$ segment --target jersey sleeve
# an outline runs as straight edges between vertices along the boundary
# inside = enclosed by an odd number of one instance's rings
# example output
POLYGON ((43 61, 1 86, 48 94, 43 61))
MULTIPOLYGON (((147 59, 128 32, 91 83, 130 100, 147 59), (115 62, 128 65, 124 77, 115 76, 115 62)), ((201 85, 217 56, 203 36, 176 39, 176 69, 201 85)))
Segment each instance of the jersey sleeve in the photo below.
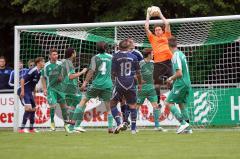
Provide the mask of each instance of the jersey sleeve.
POLYGON ((164 35, 167 37, 165 38, 170 38, 172 36, 171 33, 172 32, 167 32, 169 31, 165 32, 164 35))
POLYGON ((113 74, 117 72, 117 61, 115 56, 113 56, 112 61, 112 66, 111 73, 113 74))
POLYGON ((25 76, 24 74, 23 80, 24 78, 25 82, 30 80, 33 75, 34 71, 29 70, 25 76))
POLYGON ((181 69, 182 71, 182 63, 180 58, 179 53, 175 53, 173 61, 174 69, 177 70, 181 69))
POLYGON ((96 71, 96 56, 93 56, 91 59, 90 65, 89 68, 90 69, 94 71, 96 71))
POLYGON ((8 81, 9 86, 13 87, 14 85, 14 71, 11 71, 10 75, 9 82, 8 81))
POLYGON ((152 43, 154 39, 154 37, 153 33, 149 33, 151 34, 148 34, 148 39, 150 43, 152 43))

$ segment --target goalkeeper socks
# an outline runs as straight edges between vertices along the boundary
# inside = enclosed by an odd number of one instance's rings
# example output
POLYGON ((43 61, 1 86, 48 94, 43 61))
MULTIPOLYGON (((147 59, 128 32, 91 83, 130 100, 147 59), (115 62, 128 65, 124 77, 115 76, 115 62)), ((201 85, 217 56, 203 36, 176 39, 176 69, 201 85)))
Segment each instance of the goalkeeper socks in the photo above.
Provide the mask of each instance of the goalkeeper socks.
POLYGON ((54 118, 55 112, 55 108, 50 108, 50 115, 51 123, 54 123, 54 118))
POLYGON ((64 108, 61 108, 63 120, 66 121, 67 119, 67 111, 66 107, 62 107, 64 108))
POLYGON ((30 114, 30 112, 25 111, 23 117, 21 128, 22 129, 24 129, 30 114))
POLYGON ((35 117, 35 111, 32 112, 31 111, 29 116, 30 120, 30 130, 33 130, 33 128, 35 117))
POLYGON ((117 106, 113 107, 112 106, 111 110, 113 117, 115 120, 117 124, 118 127, 121 123, 119 112, 117 108, 117 106))
POLYGON ((181 114, 175 105, 174 105, 170 107, 170 110, 172 113, 181 124, 185 124, 186 123, 185 120, 183 120, 182 114, 181 114))
POLYGON ((137 115, 137 111, 135 107, 135 109, 131 109, 130 107, 131 117, 131 130, 136 130, 136 123, 137 115))
POLYGON ((181 110, 181 114, 182 114, 184 120, 188 123, 190 122, 189 119, 189 115, 186 107, 181 108, 183 109, 179 109, 181 110))
POLYGON ((159 119, 160 109, 156 108, 152 108, 155 109, 153 111, 154 119, 155 127, 158 128, 160 126, 159 121, 159 119))
POLYGON ((113 118, 112 114, 108 114, 108 129, 112 129, 113 127, 113 118))

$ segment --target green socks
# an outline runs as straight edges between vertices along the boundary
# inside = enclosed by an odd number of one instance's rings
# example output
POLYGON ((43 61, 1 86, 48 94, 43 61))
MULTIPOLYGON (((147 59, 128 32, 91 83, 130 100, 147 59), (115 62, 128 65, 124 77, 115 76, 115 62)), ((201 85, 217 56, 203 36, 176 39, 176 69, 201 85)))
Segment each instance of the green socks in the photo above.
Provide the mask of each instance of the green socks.
POLYGON ((83 119, 84 109, 85 111, 85 106, 81 107, 78 105, 77 105, 73 115, 73 118, 71 118, 75 121, 77 121, 81 123, 83 119))
POLYGON ((62 114, 62 118, 63 116, 64 121, 67 120, 67 112, 66 107, 62 108, 61 107, 62 114))
POLYGON ((54 123, 54 118, 55 112, 55 108, 50 108, 50 117, 51 123, 54 123))
POLYGON ((108 114, 108 129, 112 129, 113 127, 113 118, 112 114, 108 114))
POLYGON ((157 127, 158 129, 159 125, 160 127, 159 120, 160 109, 156 108, 158 109, 153 108, 154 110, 153 111, 154 119, 155 127, 157 127))
POLYGON ((174 105, 170 107, 170 110, 172 113, 181 124, 185 124, 186 122, 187 121, 183 120, 183 116, 182 115, 179 111, 177 107, 174 105))
POLYGON ((180 109, 181 111, 182 116, 185 121, 189 121, 189 115, 187 109, 188 108, 183 107, 185 108, 180 109))

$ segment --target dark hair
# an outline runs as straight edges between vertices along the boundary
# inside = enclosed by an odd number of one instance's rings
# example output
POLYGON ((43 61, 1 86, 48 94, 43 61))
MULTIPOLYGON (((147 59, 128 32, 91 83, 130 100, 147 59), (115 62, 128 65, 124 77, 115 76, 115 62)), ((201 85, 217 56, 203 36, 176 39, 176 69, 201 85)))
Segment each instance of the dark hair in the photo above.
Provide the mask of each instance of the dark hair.
POLYGON ((70 47, 71 48, 67 48, 65 52, 65 58, 70 58, 75 51, 75 49, 70 47))
POLYGON ((176 47, 177 47, 177 39, 173 36, 168 39, 168 43, 169 47, 173 48, 176 47))
POLYGON ((128 39, 125 39, 121 41, 120 40, 119 47, 120 50, 125 50, 129 48, 129 44, 130 44, 128 39))
POLYGON ((147 58, 150 53, 151 55, 152 49, 153 48, 146 48, 144 49, 143 49, 142 53, 144 58, 147 58))
POLYGON ((50 51, 49 55, 50 54, 54 52, 57 52, 57 49, 56 48, 51 48, 50 51))
POLYGON ((156 24, 155 26, 154 24, 153 33, 155 33, 155 29, 158 27, 162 28, 162 31, 165 32, 165 24, 159 25, 160 24, 156 24))
POLYGON ((38 63, 45 60, 44 59, 43 57, 37 57, 34 62, 35 62, 35 65, 37 65, 37 63, 38 63))
POLYGON ((6 63, 6 58, 4 56, 0 56, 0 59, 4 59, 6 63))
POLYGON ((108 47, 108 44, 103 41, 98 42, 96 44, 98 54, 99 53, 105 53, 108 47))

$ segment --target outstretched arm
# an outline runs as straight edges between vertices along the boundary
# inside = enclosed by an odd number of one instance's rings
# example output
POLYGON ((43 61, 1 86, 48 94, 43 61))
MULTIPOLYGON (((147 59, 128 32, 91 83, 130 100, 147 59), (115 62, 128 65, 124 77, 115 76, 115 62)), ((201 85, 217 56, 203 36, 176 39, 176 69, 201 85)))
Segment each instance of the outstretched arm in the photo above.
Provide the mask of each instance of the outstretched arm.
POLYGON ((161 21, 162 19, 165 26, 165 32, 171 32, 169 21, 164 17, 160 9, 160 15, 161 21))
POLYGON ((149 13, 149 9, 148 7, 146 18, 145 27, 145 31, 148 37, 149 35, 150 33, 151 35, 151 31, 149 29, 149 25, 150 17, 149 13))

